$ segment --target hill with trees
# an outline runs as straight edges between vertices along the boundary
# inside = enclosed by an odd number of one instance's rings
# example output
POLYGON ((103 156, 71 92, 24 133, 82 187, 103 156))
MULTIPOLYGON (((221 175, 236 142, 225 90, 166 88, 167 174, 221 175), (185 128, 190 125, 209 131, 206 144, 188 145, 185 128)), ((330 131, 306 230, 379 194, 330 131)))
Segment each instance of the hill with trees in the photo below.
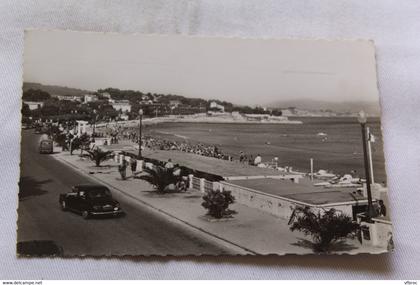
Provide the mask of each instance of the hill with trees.
POLYGON ((50 95, 71 96, 82 96, 89 93, 92 93, 92 91, 74 88, 66 87, 51 85, 46 85, 38 83, 26 82, 24 82, 22 87, 24 92, 30 89, 41 90, 46 92, 50 94, 50 95))

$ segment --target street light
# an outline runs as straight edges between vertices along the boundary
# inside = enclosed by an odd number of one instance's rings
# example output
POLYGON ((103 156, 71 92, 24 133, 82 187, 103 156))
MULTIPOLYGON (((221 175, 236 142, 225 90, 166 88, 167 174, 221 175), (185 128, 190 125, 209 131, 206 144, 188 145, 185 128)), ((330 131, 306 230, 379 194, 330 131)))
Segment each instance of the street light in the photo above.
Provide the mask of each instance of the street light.
POLYGON ((141 150, 142 146, 142 123, 143 111, 140 107, 139 112, 139 117, 140 115, 139 122, 139 146, 138 159, 141 159, 142 157, 142 148, 141 150))
POLYGON ((368 204, 367 215, 368 221, 371 221, 371 218, 375 216, 374 213, 373 205, 372 200, 370 174, 370 169, 368 156, 367 149, 367 139, 366 130, 367 116, 366 114, 363 110, 359 112, 358 121, 360 123, 362 132, 362 141, 363 145, 364 161, 365 175, 368 200, 368 204))
POLYGON ((94 120, 93 129, 92 136, 94 137, 95 136, 96 122, 96 113, 97 113, 96 109, 93 110, 94 116, 94 120))

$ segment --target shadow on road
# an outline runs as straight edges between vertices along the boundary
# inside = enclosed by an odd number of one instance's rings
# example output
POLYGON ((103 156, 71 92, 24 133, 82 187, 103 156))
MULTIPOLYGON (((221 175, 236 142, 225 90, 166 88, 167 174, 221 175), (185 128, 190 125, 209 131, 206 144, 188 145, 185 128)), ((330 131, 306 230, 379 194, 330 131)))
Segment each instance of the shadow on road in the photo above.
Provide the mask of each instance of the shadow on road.
POLYGON ((52 182, 52 180, 50 179, 42 180, 37 180, 33 178, 30 176, 22 176, 19 182, 19 201, 22 201, 32 196, 39 196, 47 193, 48 191, 42 189, 42 185, 52 182))

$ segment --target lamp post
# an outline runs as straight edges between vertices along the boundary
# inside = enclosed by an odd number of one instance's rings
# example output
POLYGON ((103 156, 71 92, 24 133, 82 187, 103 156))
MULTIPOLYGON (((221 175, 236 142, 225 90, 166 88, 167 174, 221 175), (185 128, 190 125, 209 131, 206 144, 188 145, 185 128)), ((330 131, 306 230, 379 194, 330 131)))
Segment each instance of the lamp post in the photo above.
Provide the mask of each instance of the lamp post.
POLYGON ((93 121, 94 119, 93 125, 93 129, 92 136, 95 137, 96 122, 96 113, 97 113, 96 109, 93 110, 94 116, 93 121))
POLYGON ((139 118, 140 116, 139 121, 139 146, 138 159, 141 159, 142 157, 142 148, 141 150, 142 146, 142 123, 143 111, 140 107, 139 112, 139 118))
POLYGON ((358 120, 361 126, 363 146, 364 160, 365 175, 366 183, 368 203, 367 214, 368 221, 371 221, 371 218, 374 217, 374 212, 372 200, 370 174, 370 169, 368 156, 367 149, 367 142, 366 127, 367 117, 365 112, 364 111, 360 111, 359 113, 358 120))

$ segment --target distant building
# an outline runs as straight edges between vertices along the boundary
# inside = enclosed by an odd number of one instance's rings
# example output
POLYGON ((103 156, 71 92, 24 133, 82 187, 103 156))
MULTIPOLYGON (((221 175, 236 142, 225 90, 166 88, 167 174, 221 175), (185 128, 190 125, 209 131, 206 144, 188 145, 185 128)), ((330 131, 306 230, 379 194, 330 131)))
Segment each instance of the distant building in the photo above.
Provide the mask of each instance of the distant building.
POLYGON ((129 116, 125 114, 123 114, 119 116, 121 120, 127 121, 129 118, 129 116))
POLYGON ((111 99, 111 97, 110 93, 106 92, 102 92, 104 93, 100 93, 101 96, 108 99, 111 99))
POLYGON ((84 96, 84 103, 94 102, 98 100, 97 96, 92 94, 87 94, 85 95, 84 96))
POLYGON ((221 112, 225 112, 225 107, 222 105, 221 105, 214 101, 210 102, 210 109, 214 110, 215 109, 216 109, 221 112))
POLYGON ((29 105, 28 106, 30 110, 35 110, 43 107, 44 103, 45 102, 39 102, 27 101, 23 101, 23 104, 29 105))
POLYGON ((182 104, 180 100, 170 100, 169 103, 170 107, 175 107, 175 108, 182 104))
POLYGON ((206 108, 204 107, 195 107, 188 105, 179 105, 179 106, 175 108, 172 110, 172 114, 185 115, 190 115, 200 113, 204 113, 206 112, 206 108))
POLYGON ((112 100, 112 103, 110 99, 111 106, 115 109, 115 110, 120 111, 124 113, 127 112, 131 112, 131 106, 129 101, 127 100, 112 100))
POLYGON ((138 103, 141 105, 152 105, 155 103, 151 100, 143 100, 138 103))
POLYGON ((69 96, 61 95, 57 95, 56 98, 61 101, 63 100, 66 101, 72 101, 74 102, 81 101, 81 100, 80 96, 69 96))

